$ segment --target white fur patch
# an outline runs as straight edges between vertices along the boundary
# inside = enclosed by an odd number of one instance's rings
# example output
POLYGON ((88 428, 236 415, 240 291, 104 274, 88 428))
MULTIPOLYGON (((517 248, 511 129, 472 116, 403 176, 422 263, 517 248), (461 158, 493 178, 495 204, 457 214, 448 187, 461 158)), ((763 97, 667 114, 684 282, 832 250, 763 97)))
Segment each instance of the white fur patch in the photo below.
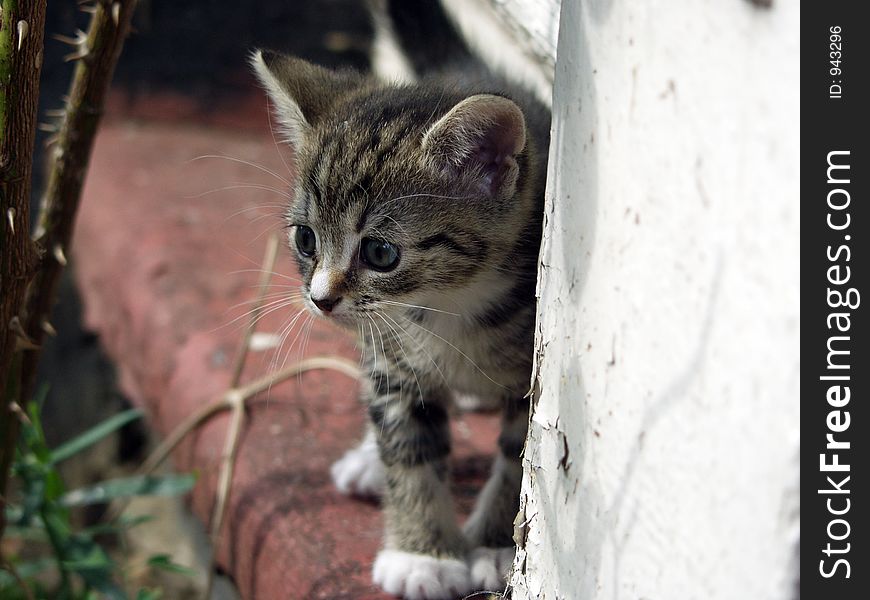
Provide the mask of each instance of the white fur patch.
POLYGON ((498 548, 479 547, 471 552, 468 559, 472 583, 475 589, 497 592, 503 590, 506 585, 506 580, 515 555, 514 547, 498 548))
POLYGON ((412 66, 406 57, 395 35, 392 21, 386 13, 386 8, 383 2, 375 0, 369 0, 369 6, 373 19, 375 32, 373 44, 371 61, 373 70, 380 79, 384 81, 400 83, 414 83, 417 79, 412 66))
POLYGON ((485 411, 494 410, 500 407, 500 402, 497 398, 489 396, 485 397, 460 393, 453 396, 455 406, 463 412, 485 411))
POLYGON ((331 476, 336 487, 342 494, 372 497, 380 497, 385 485, 385 469, 380 459, 376 443, 373 436, 369 435, 359 446, 350 450, 331 467, 331 476))
POLYGON ((312 299, 316 298, 320 299, 332 297, 332 275, 330 271, 320 268, 315 271, 310 283, 310 295, 312 299))
POLYGON ((443 7, 468 43, 479 57, 494 71, 504 76, 509 80, 535 93, 541 101, 552 107, 553 67, 545 65, 519 42, 520 36, 510 30, 504 18, 494 6, 497 2, 470 2, 463 0, 441 0, 443 7))
POLYGON ((373 581, 387 592, 411 600, 456 600, 472 590, 468 566, 463 561, 452 559, 441 559, 426 555, 416 554, 392 550, 383 550, 378 554, 373 567, 373 581))
POLYGON ((292 146, 299 148, 303 141, 306 132, 310 127, 296 101, 285 91, 280 82, 269 69, 262 57, 261 50, 256 50, 251 56, 250 61, 258 79, 267 92, 274 106, 274 113, 279 123, 281 132, 292 146))

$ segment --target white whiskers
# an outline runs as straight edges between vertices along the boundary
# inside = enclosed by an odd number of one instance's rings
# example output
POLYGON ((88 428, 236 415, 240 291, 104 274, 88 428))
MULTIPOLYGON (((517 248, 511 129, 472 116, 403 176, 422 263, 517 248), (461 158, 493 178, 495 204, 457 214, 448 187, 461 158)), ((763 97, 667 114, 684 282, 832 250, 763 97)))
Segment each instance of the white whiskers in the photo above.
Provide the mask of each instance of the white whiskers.
POLYGON ((277 194, 289 200, 292 200, 292 196, 287 192, 264 184, 250 183, 233 183, 226 186, 209 190, 193 195, 185 196, 186 199, 195 199, 219 192, 238 189, 253 189, 272 192, 277 194))
POLYGON ((257 169, 274 177, 287 186, 292 187, 291 182, 273 171, 261 165, 245 160, 233 157, 221 155, 202 155, 191 159, 187 162, 193 162, 205 159, 220 159, 240 163, 257 169))
POLYGON ((434 308, 395 301, 387 300, 380 300, 379 303, 384 304, 393 305, 411 308, 426 310, 431 311, 437 313, 460 317, 464 315, 461 314, 434 308))
POLYGON ((408 318, 403 316, 400 316, 403 320, 442 341, 452 348, 457 352, 473 366, 480 373, 487 379, 494 384, 504 389, 508 389, 507 387, 491 378, 483 369, 464 352, 448 340, 408 318))

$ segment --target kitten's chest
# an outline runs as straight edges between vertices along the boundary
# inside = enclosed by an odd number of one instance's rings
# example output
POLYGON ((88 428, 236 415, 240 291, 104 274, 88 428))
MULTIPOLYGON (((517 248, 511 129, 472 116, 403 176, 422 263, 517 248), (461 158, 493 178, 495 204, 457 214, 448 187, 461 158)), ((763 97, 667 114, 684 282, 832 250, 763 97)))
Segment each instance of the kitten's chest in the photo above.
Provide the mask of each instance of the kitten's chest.
POLYGON ((517 351, 497 336, 455 325, 429 321, 417 327, 410 327, 411 341, 405 344, 406 355, 418 373, 438 384, 443 384, 455 391, 485 397, 500 397, 522 392, 523 386, 528 386, 528 375, 524 360, 517 360, 517 351))

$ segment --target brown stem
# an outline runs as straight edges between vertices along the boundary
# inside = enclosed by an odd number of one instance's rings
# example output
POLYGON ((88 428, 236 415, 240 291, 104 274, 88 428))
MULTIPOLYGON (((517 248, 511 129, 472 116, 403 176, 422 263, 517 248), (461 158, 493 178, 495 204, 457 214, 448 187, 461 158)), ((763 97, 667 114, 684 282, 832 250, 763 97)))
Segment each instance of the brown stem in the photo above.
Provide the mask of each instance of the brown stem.
MULTIPOLYGON (((129 31, 136 0, 117 0, 96 3, 86 37, 71 40, 72 52, 67 58, 77 61, 63 119, 58 136, 51 148, 50 171, 45 194, 42 198, 35 240, 44 250, 42 266, 27 290, 24 328, 30 338, 40 345, 45 333, 43 324, 50 315, 58 282, 63 270, 75 222, 75 218, 96 132, 102 113, 105 96, 125 39, 129 31)), ((25 395, 32 391, 39 354, 38 349, 25 352, 22 368, 22 390, 25 395)))
POLYGON ((0 538, 5 528, 5 506, 6 484, 18 434, 18 419, 8 408, 20 400, 19 374, 22 367, 18 350, 21 333, 12 328, 20 314, 27 287, 37 268, 38 252, 29 235, 31 179, 40 73, 42 64, 45 9, 46 0, 1 0, 0 5, 0 538))

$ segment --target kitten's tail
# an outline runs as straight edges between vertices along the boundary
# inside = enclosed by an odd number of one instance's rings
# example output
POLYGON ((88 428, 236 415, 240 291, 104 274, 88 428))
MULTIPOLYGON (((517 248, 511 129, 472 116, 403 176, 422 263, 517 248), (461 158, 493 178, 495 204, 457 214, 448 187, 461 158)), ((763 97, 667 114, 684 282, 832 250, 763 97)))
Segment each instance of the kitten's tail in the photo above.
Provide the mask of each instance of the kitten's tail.
POLYGON ((472 53, 459 31, 443 8, 439 0, 367 0, 375 30, 375 39, 372 55, 373 70, 382 78, 403 81, 413 81, 428 74, 461 68, 466 68, 470 65, 480 66, 476 56, 472 53))

